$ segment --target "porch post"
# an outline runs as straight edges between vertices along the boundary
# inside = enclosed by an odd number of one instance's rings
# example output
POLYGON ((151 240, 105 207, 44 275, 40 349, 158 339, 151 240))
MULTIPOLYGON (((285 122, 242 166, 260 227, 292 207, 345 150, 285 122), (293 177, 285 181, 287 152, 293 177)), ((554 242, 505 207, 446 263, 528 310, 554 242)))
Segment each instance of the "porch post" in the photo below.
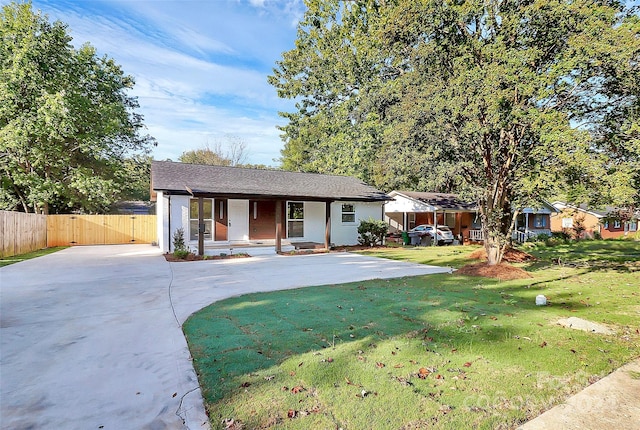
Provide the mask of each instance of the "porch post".
POLYGON ((282 201, 277 199, 276 204, 275 216, 276 220, 276 235, 275 244, 276 252, 279 253, 282 251, 281 241, 282 235, 282 201))
POLYGON ((525 212, 525 241, 527 237, 529 232, 529 214, 526 214, 525 212))
POLYGON ((331 201, 326 201, 325 204, 326 221, 325 230, 325 242, 324 244, 326 249, 329 250, 331 241, 331 201))
POLYGON ((204 201, 203 197, 198 197, 198 255, 203 257, 204 253, 204 235, 205 231, 204 216, 204 201))
POLYGON ((432 244, 433 246, 437 246, 438 244, 437 225, 437 210, 434 210, 433 230, 434 235, 432 244))

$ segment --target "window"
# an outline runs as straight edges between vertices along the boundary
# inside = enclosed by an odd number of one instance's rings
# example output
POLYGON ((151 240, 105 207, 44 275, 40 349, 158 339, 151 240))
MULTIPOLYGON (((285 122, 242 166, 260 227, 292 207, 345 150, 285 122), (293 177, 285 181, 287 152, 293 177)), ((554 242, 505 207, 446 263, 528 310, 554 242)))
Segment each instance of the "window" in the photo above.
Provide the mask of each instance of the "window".
POLYGON ((573 218, 562 218, 562 228, 573 228, 573 218))
POLYGON ((287 237, 289 238, 304 237, 304 202, 287 202, 287 237))
POLYGON ((355 223, 356 219, 355 212, 355 206, 352 204, 342 204, 342 223, 355 223))
POLYGON ((408 213, 408 225, 409 223, 408 229, 412 229, 416 227, 416 214, 414 213, 408 213))
POLYGON ((534 228, 545 228, 547 224, 547 219, 546 215, 540 214, 535 214, 534 217, 534 228))
POLYGON ((619 220, 614 220, 614 223, 613 228, 619 229, 621 226, 621 221, 619 220))
POLYGON ((637 220, 631 220, 633 221, 629 221, 628 226, 628 231, 637 231, 637 220))
POLYGON ((605 229, 609 229, 609 220, 605 220, 604 223, 604 227, 605 229))
POLYGON ((446 225, 451 228, 454 228, 455 226, 456 214, 454 213, 445 213, 445 225, 446 225))
MULTIPOLYGON (((199 208, 198 199, 190 199, 190 208, 189 212, 190 216, 190 240, 194 241, 198 239, 198 216, 199 208)), ((212 217, 213 205, 211 199, 203 199, 204 207, 204 211, 203 216, 205 229, 204 234, 204 240, 212 240, 212 217)))

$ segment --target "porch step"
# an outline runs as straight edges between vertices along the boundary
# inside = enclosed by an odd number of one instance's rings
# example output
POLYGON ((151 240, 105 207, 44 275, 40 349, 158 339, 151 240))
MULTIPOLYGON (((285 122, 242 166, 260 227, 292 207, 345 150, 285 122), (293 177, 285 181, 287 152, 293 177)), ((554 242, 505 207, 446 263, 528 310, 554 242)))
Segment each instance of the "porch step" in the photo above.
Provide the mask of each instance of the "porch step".
POLYGON ((325 245, 321 243, 313 242, 291 242, 292 243, 290 244, 294 246, 296 250, 303 249, 325 249, 325 245))

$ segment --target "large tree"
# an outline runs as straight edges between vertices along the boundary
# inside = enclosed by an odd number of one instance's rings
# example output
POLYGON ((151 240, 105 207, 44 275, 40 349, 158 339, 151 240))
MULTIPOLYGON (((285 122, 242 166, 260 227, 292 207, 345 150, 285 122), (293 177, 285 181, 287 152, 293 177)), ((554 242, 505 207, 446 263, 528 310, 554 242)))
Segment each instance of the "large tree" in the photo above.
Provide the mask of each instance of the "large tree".
POLYGON ((198 149, 185 151, 179 156, 179 161, 183 163, 212 165, 229 166, 243 166, 248 157, 247 146, 246 142, 237 136, 227 135, 224 140, 217 140, 212 144, 208 142, 198 149))
POLYGON ((307 13, 299 26, 296 48, 283 54, 270 80, 283 97, 298 98, 298 112, 283 114, 290 121, 284 128, 283 165, 297 170, 320 170, 333 167, 341 173, 361 170, 363 179, 370 177, 382 188, 446 189, 458 191, 478 200, 490 265, 499 262, 508 243, 518 207, 531 205, 562 190, 578 198, 617 204, 638 198, 632 182, 637 172, 637 116, 628 115, 638 103, 638 77, 640 73, 640 27, 638 18, 615 1, 471 1, 387 0, 356 2, 309 0, 307 13), (624 152, 625 158, 612 157, 613 148, 624 152))
POLYGON ((2 7, 0 16, 0 203, 5 210, 17 207, 26 212, 65 212, 71 210, 90 212, 104 212, 120 195, 129 181, 126 166, 155 144, 152 138, 142 134, 144 128, 142 116, 136 112, 138 101, 128 94, 134 83, 111 58, 98 56, 95 49, 87 44, 77 49, 72 46, 66 24, 58 21, 51 23, 45 15, 33 11, 30 3, 12 3, 2 7))

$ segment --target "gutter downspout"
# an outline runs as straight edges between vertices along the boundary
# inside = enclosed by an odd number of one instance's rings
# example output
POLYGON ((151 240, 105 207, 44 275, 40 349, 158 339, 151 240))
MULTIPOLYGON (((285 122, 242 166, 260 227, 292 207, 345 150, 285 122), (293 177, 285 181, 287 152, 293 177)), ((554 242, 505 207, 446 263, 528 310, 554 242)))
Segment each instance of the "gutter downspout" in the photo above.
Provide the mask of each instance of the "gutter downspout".
POLYGON ((171 194, 168 194, 168 248, 169 254, 171 251, 171 194))

